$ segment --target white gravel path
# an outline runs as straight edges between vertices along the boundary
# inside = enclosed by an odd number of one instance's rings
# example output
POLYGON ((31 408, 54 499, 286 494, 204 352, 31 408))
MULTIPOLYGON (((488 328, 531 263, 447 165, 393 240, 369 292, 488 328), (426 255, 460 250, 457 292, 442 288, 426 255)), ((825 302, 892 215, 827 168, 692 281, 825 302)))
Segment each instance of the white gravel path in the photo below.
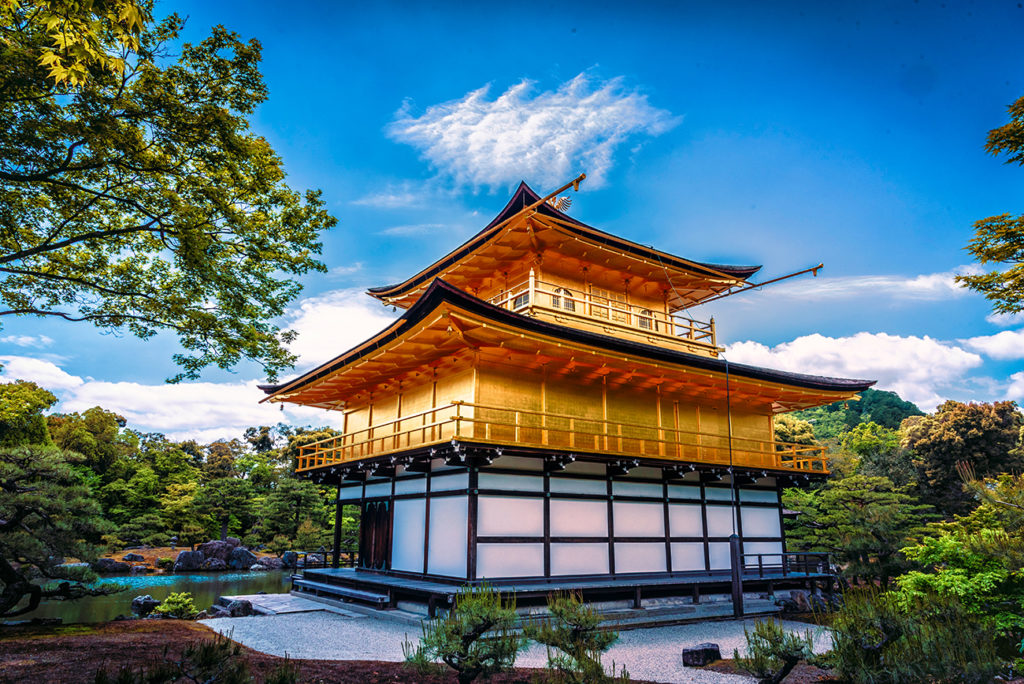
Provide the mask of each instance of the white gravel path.
MULTIPOLYGON (((415 642, 421 634, 414 626, 399 621, 375 617, 348 617, 325 611, 233 619, 225 618, 202 621, 210 627, 253 649, 275 655, 301 659, 402 661, 403 657, 401 646, 406 637, 415 642)), ((730 657, 734 648, 744 649, 743 626, 753 627, 754 619, 743 621, 718 621, 624 631, 605 657, 606 664, 624 665, 633 678, 666 683, 717 682, 752 683, 752 678, 722 674, 681 666, 681 648, 711 641, 720 645, 723 656, 730 657)), ((519 656, 515 665, 525 667, 544 667, 546 660, 544 648, 534 644, 519 656)), ((816 630, 815 650, 821 652, 828 648, 828 637, 814 626, 784 620, 785 628, 796 631, 816 630)))

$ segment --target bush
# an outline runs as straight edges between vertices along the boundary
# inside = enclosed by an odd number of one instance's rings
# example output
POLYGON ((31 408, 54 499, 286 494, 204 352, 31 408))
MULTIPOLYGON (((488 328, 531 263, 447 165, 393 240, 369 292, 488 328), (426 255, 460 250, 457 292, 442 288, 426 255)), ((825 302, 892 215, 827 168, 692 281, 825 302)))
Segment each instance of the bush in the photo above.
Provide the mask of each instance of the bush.
POLYGON ((158 557, 155 564, 158 568, 167 570, 172 569, 175 563, 175 559, 166 557, 158 557))
POLYGON ((802 636, 786 631, 778 621, 770 619, 755 622, 753 633, 744 628, 747 645, 747 657, 740 656, 738 650, 734 650, 734 660, 737 667, 758 678, 760 684, 779 684, 801 660, 811 657, 813 653, 813 637, 809 631, 802 636))
POLYGON ((922 595, 909 602, 892 594, 870 589, 847 593, 843 607, 832 617, 833 649, 827 656, 828 663, 844 679, 857 684, 896 684, 916 682, 988 682, 1001 669, 992 625, 982 618, 967 612, 956 598, 922 595))
POLYGON ((296 544, 299 549, 309 551, 317 549, 321 546, 331 544, 324 529, 316 525, 308 518, 299 525, 296 534, 296 544))
POLYGON ((198 613, 191 594, 187 592, 182 592, 178 593, 172 593, 166 598, 152 611, 164 616, 181 619, 190 619, 198 613))
POLYGON ((601 661, 602 655, 619 638, 615 631, 603 631, 599 629, 600 617, 594 609, 583 603, 581 594, 576 593, 552 595, 547 602, 552 618, 530 627, 525 631, 528 637, 546 646, 548 654, 548 668, 551 672, 553 681, 571 684, 590 684, 612 682, 629 682, 629 675, 624 668, 617 678, 613 662, 611 676, 606 673, 601 661))
POLYGON ((514 599, 503 602, 499 593, 487 584, 479 587, 463 587, 447 616, 424 623, 422 637, 418 646, 406 641, 402 647, 407 663, 422 673, 435 669, 434 663, 439 660, 457 672, 459 684, 467 684, 482 676, 486 677, 512 668, 517 654, 525 645, 525 639, 512 631, 516 618, 514 599))
POLYGON ((290 539, 284 535, 276 535, 267 545, 267 549, 279 557, 283 555, 287 551, 292 549, 293 545, 290 539))

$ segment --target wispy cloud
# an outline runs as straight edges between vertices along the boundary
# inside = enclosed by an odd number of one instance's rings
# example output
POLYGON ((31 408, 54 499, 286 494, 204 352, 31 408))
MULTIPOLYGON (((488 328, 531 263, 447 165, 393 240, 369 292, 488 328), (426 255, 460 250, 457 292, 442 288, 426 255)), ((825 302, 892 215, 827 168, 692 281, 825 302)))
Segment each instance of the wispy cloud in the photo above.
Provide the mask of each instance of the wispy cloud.
POLYGON ((990 323, 1002 327, 1011 327, 1017 325, 1024 325, 1024 311, 1011 314, 1004 314, 994 313, 987 316, 985 320, 990 323))
POLYGON ((460 99, 430 106, 420 116, 414 116, 408 102, 398 111, 388 133, 394 140, 412 145, 443 175, 450 177, 458 184, 476 188, 504 186, 524 178, 550 186, 586 169, 591 185, 599 186, 612 166, 616 148, 635 135, 657 136, 677 125, 681 118, 649 104, 647 96, 625 86, 621 77, 595 84, 583 73, 552 91, 535 92, 533 81, 524 80, 493 99, 488 99, 489 85, 470 92, 460 99))
POLYGON ((35 336, 29 335, 9 335, 0 337, 0 343, 5 343, 21 347, 34 348, 43 348, 52 345, 54 340, 48 336, 42 335, 35 336))
POLYGON ((410 207, 420 205, 424 198, 421 194, 408 191, 384 191, 370 194, 355 200, 350 203, 357 206, 365 206, 389 209, 410 207))
POLYGON ((357 262, 353 264, 335 267, 330 269, 327 276, 332 279, 343 279, 358 274, 363 270, 364 266, 363 262, 357 262))
POLYGON ((739 342, 728 346, 726 355, 729 360, 796 372, 828 376, 873 379, 878 381, 877 388, 894 391, 925 410, 932 410, 948 396, 949 391, 963 384, 965 373, 983 364, 981 356, 955 344, 947 343, 927 337, 889 335, 885 333, 860 332, 852 336, 834 338, 816 334, 805 336, 771 347, 752 341, 739 342))
POLYGON ((400 225, 387 228, 378 232, 378 234, 392 236, 411 236, 427 234, 445 228, 445 224, 435 223, 424 223, 422 224, 400 225))
POLYGON ((798 298, 805 301, 860 298, 867 295, 883 297, 887 300, 922 301, 937 301, 969 295, 970 291, 955 282, 955 275, 979 273, 981 269, 971 264, 950 271, 916 275, 870 275, 829 277, 825 275, 780 284, 772 289, 772 296, 798 298))

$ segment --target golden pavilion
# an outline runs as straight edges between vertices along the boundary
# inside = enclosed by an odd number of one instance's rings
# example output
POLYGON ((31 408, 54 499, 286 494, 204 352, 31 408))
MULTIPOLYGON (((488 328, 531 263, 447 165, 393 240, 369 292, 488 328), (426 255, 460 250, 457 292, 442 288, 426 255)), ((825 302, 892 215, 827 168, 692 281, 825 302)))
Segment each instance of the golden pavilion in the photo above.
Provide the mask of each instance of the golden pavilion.
POLYGON ((749 280, 761 267, 705 263, 668 254, 595 229, 564 213, 566 199, 555 195, 580 183, 581 177, 543 199, 522 183, 506 206, 481 232, 402 283, 371 289, 368 294, 405 313, 378 334, 319 367, 283 384, 264 387, 269 399, 338 411, 344 416, 342 434, 302 447, 296 471, 338 488, 338 506, 359 506, 361 529, 357 567, 306 573, 297 589, 390 605, 406 599, 442 600, 461 585, 483 581, 514 588, 521 598, 560 587, 584 588, 598 594, 657 595, 728 580, 735 561, 729 542, 738 543, 745 570, 780 579, 787 573, 780 489, 828 474, 822 447, 780 443, 774 438, 773 415, 853 398, 874 382, 797 374, 727 362, 717 340, 714 320, 696 321, 685 314, 689 308, 758 285, 749 280))

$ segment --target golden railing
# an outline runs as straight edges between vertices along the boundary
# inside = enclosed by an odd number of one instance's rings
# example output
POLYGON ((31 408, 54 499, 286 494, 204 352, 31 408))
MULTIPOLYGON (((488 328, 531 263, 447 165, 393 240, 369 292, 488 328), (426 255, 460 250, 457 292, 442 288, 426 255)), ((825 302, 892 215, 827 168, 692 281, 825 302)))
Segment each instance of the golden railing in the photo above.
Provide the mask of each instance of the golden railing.
POLYGON ((675 342, 696 343, 714 348, 716 341, 714 319, 707 322, 694 320, 677 314, 670 314, 615 300, 610 293, 606 296, 542 281, 532 277, 489 299, 490 304, 522 313, 531 309, 542 309, 559 315, 586 319, 591 323, 636 334, 653 336, 675 342))
POLYGON ((802 445, 733 436, 731 442, 727 435, 537 411, 489 406, 457 401, 450 404, 301 446, 298 459, 298 471, 336 464, 342 464, 398 452, 414 447, 445 443, 451 439, 483 442, 490 444, 576 451, 620 457, 649 458, 692 463, 823 473, 828 471, 823 447, 802 445))

